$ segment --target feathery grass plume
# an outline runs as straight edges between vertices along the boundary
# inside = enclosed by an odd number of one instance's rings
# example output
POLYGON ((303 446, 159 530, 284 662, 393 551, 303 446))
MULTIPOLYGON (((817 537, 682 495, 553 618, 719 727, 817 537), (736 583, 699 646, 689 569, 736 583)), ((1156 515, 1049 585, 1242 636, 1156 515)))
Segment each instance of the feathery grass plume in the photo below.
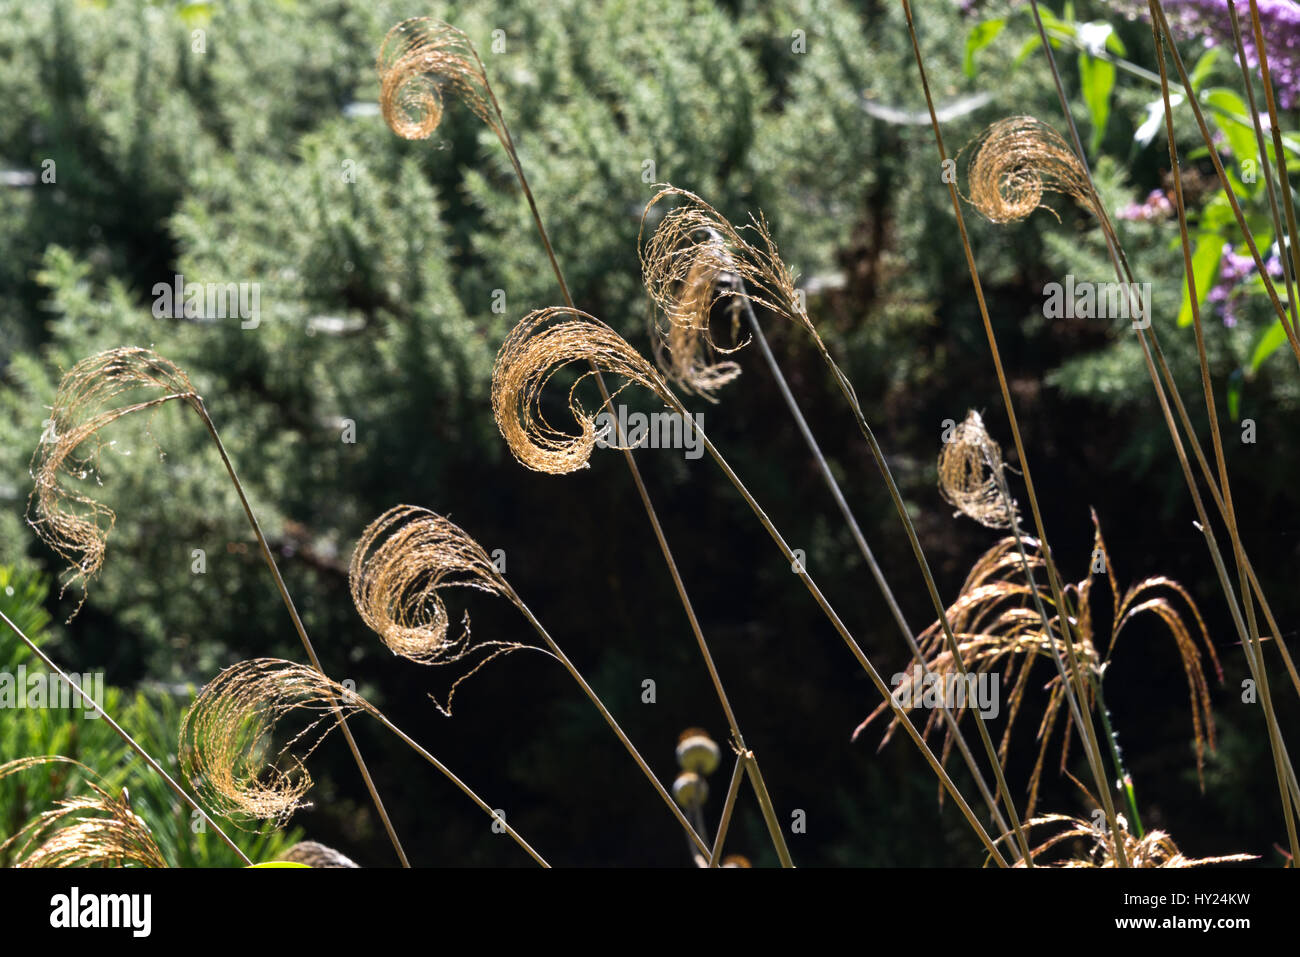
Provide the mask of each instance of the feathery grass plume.
MULTIPOLYGON (((719 353, 731 353, 743 347, 745 342, 727 347, 718 346, 712 338, 710 328, 711 311, 715 301, 714 290, 730 276, 720 243, 715 243, 713 251, 701 253, 680 284, 671 312, 666 320, 660 320, 657 310, 652 307, 650 329, 655 359, 661 370, 687 393, 696 394, 711 402, 717 402, 715 392, 738 377, 742 371, 736 362, 716 360, 719 353)), ((738 329, 737 301, 731 303, 733 343, 738 329)))
POLYGON ((1013 116, 994 123, 962 150, 974 147, 974 153, 966 166, 970 195, 965 198, 991 222, 1003 224, 1024 219, 1041 206, 1059 219, 1055 211, 1043 203, 1043 193, 1049 191, 1070 196, 1092 212, 1098 208, 1087 173, 1065 140, 1051 127, 1030 116, 1013 116))
POLYGON ((707 315, 719 301, 744 299, 805 327, 824 351, 824 347, 795 287, 794 277, 783 260, 762 214, 737 228, 702 198, 686 190, 665 184, 650 200, 643 211, 638 243, 644 282, 649 294, 669 323, 688 327, 708 337, 707 315), (643 241, 648 218, 658 204, 673 198, 682 202, 666 213, 647 242, 643 241), (743 293, 737 284, 719 281, 728 274, 738 276, 744 283, 743 293), (755 243, 746 239, 745 233, 754 235, 755 243))
POLYGON ((61 595, 74 582, 81 583, 83 595, 72 616, 84 605, 86 584, 102 567, 107 539, 117 517, 112 509, 69 484, 71 480, 83 480, 96 475, 99 457, 105 444, 99 432, 115 421, 134 412, 156 408, 172 399, 194 400, 196 393, 187 375, 170 361, 150 350, 134 346, 101 352, 76 364, 60 383, 44 436, 32 459, 31 471, 35 484, 28 503, 28 521, 39 537, 69 563, 61 595))
MULTIPOLYGON (((998 752, 1005 768, 1012 732, 1029 692, 1032 666, 1038 658, 1052 656, 1053 639, 1043 631, 1041 618, 1031 603, 1034 596, 1025 576, 1023 560, 1014 536, 1000 540, 975 563, 959 595, 947 613, 958 642, 962 661, 970 673, 1000 675, 1003 685, 1012 684, 1007 696, 1007 721, 998 752)), ((1090 708, 1096 704, 1096 689, 1110 664, 1118 635, 1133 619, 1143 614, 1156 614, 1174 639, 1188 682, 1198 773, 1203 778, 1204 750, 1215 748, 1215 732, 1202 656, 1196 638, 1197 634, 1221 682, 1223 673, 1202 618, 1190 594, 1177 582, 1162 576, 1148 577, 1121 594, 1095 514, 1094 554, 1104 562, 1106 583, 1111 595, 1109 636, 1099 633, 1092 606, 1096 572, 1063 590, 1076 607, 1067 611, 1075 636, 1076 662, 1062 661, 1067 673, 1082 673, 1090 708)), ((1033 815, 1048 746, 1065 704, 1065 689, 1058 672, 1043 685, 1049 696, 1038 730, 1039 751, 1030 779, 1026 815, 1033 815)), ((946 688, 960 677, 937 621, 918 638, 928 668, 946 688)), ((923 698, 925 679, 914 671, 906 674, 894 696, 910 712, 923 698)), ((1040 602, 1051 611, 1051 624, 1060 650, 1060 612, 1047 585, 1035 584, 1040 602)), ((1020 541, 1035 573, 1046 567, 1036 539, 1023 535, 1020 541)), ((1066 727, 1061 750, 1060 770, 1065 772, 1074 717, 1065 709, 1066 727)), ((887 708, 881 705, 853 732, 855 738, 887 708)), ((932 711, 923 732, 927 738, 939 724, 938 711, 932 711)), ((953 747, 952 730, 946 730, 942 758, 946 762, 953 747)), ((895 718, 885 733, 880 747, 890 741, 897 723, 895 718)), ((959 719, 970 707, 953 708, 959 719)))
POLYGON ((990 528, 1011 528, 1016 518, 1015 504, 1003 495, 1000 477, 1004 465, 999 447, 987 433, 979 413, 969 409, 966 419, 955 427, 948 441, 943 444, 938 461, 939 488, 944 499, 965 515, 990 528))
POLYGON ((96 784, 87 782, 94 795, 56 801, 55 807, 39 815, 0 847, 0 854, 21 839, 15 866, 27 868, 42 867, 121 867, 132 864, 153 868, 169 867, 144 820, 133 812, 127 790, 115 797, 96 784))
POLYGON ((380 107, 385 120, 395 134, 411 141, 428 138, 440 123, 444 111, 443 92, 450 91, 459 97, 505 142, 504 125, 489 86, 484 66, 469 38, 461 31, 442 21, 431 18, 412 18, 397 24, 384 38, 376 64, 380 79, 380 107))
MULTIPOLYGON (((1026 821, 1026 828, 1048 825, 1062 825, 1060 830, 1032 850, 1035 866, 1070 868, 1113 868, 1117 866, 1114 839, 1108 828, 1100 828, 1081 818, 1062 814, 1048 814, 1026 821), (1090 842, 1081 856, 1077 847, 1073 852, 1076 856, 1045 862, 1038 860, 1039 856, 1071 840, 1090 842)), ((1160 830, 1149 831, 1140 839, 1131 833, 1122 814, 1119 819, 1128 866, 1139 868, 1188 868, 1216 864, 1258 860, 1258 856, 1240 853, 1196 859, 1184 856, 1169 834, 1160 830)), ((1014 866, 1024 867, 1018 860, 1014 866)))
POLYGON ((533 311, 523 318, 502 344, 495 362, 491 398, 497 425, 516 459, 531 470, 564 475, 585 467, 598 440, 608 441, 612 426, 597 427, 593 415, 586 410, 576 395, 580 383, 600 370, 628 380, 611 394, 611 399, 634 381, 668 401, 674 401, 667 385, 654 366, 605 323, 584 312, 563 306, 533 311), (558 370, 575 362, 591 363, 591 367, 579 375, 569 390, 569 408, 581 431, 576 435, 554 429, 540 409, 541 394, 558 370))
POLYGON ((22 758, 0 764, 0 779, 46 764, 56 763, 72 765, 85 773, 87 785, 95 795, 58 800, 54 807, 36 816, 0 845, 0 860, 11 849, 15 849, 15 867, 123 866, 130 862, 149 867, 168 867, 144 820, 133 813, 126 789, 116 798, 90 780, 97 776, 93 769, 76 760, 60 755, 43 755, 22 758))
POLYGON ((313 782, 303 763, 329 732, 345 718, 362 711, 375 715, 379 712, 363 698, 309 666, 272 658, 260 658, 240 662, 223 670, 201 691, 181 723, 179 757, 183 773, 206 804, 234 820, 268 819, 282 825, 301 805, 313 782), (273 737, 280 720, 297 710, 305 713, 308 723, 272 755, 273 737))
POLYGON ((463 619, 463 631, 459 639, 449 638, 450 619, 439 590, 448 587, 465 587, 517 600, 485 549, 453 522, 426 509, 401 504, 385 512, 365 529, 354 551, 348 576, 353 599, 361 618, 395 654, 425 665, 453 664, 487 648, 487 656, 453 683, 445 706, 433 699, 439 710, 448 715, 457 687, 498 655, 535 646, 506 640, 471 643, 468 612, 463 619))

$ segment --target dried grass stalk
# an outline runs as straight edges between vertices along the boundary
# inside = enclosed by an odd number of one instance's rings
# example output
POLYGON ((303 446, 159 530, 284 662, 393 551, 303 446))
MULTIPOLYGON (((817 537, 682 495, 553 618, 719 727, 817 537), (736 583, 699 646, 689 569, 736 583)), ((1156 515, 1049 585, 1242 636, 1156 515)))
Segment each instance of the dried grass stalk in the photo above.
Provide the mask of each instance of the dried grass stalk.
MULTIPOLYGON (((1044 632, 1015 538, 1007 537, 995 544, 976 562, 959 596, 947 612, 966 669, 973 674, 1000 674, 1003 684, 1012 686, 1006 697, 1007 721, 997 753, 1005 769, 1013 727, 1029 694, 1032 664, 1053 654, 1053 638, 1044 632)), ((1095 704, 1094 679, 1099 681, 1110 664, 1118 634, 1137 616, 1150 612, 1163 622, 1175 642, 1188 683, 1198 774, 1203 776, 1204 750, 1215 748, 1215 733, 1201 644, 1221 682, 1223 673, 1203 620, 1190 594, 1177 582, 1161 576, 1146 578, 1121 594, 1096 515, 1094 544, 1105 564, 1104 580, 1112 596, 1109 635, 1101 634, 1093 613, 1095 573, 1063 590, 1071 604, 1070 625, 1075 634, 1076 661, 1062 660, 1066 673, 1080 672, 1089 698, 1080 704, 1090 708, 1095 704)), ((1060 674, 1054 672, 1044 686, 1048 701, 1037 731, 1039 750, 1029 781, 1027 815, 1033 815, 1048 746, 1062 712, 1065 716, 1065 732, 1061 749, 1060 770, 1065 773, 1073 724, 1060 674)), ((941 681, 956 680, 959 672, 937 621, 920 634, 918 642, 928 669, 941 681)), ((1064 656, 1060 618, 1049 588, 1041 583, 1045 566, 1037 539, 1024 535, 1021 540, 1043 607, 1048 609, 1057 649, 1064 656)), ((909 711, 922 699, 925 679, 910 671, 894 692, 897 701, 910 700, 909 711)), ((941 711, 931 710, 922 735, 927 738, 940 725, 941 711)), ((941 760, 946 763, 954 745, 953 731, 947 728, 941 760)), ((888 708, 882 704, 853 732, 855 737, 888 708)), ((894 718, 881 741, 882 748, 899 725, 894 718)), ((959 721, 969 707, 953 708, 959 721)))
POLYGON ((434 18, 411 18, 393 27, 383 41, 376 65, 380 79, 380 105, 385 121, 397 135, 410 140, 426 139, 434 132, 443 117, 443 92, 450 91, 461 99, 505 142, 504 127, 487 79, 484 66, 469 38, 455 27, 434 18))
POLYGON ((518 605, 518 600, 484 548, 456 524, 426 509, 402 504, 387 511, 366 528, 353 554, 349 577, 353 600, 364 622, 396 654, 422 664, 439 665, 453 664, 486 649, 489 654, 453 683, 445 706, 433 699, 441 711, 448 715, 456 688, 498 655, 533 646, 517 642, 493 641, 471 643, 468 613, 463 618, 463 632, 457 640, 449 638, 449 615, 439 593, 442 588, 463 587, 502 596, 518 605))
POLYGON ((1040 207, 1058 215, 1042 202, 1044 193, 1050 191, 1070 196, 1090 211, 1099 208, 1086 171, 1065 140, 1053 128, 1030 116, 1015 116, 994 123, 962 151, 974 147, 974 154, 966 166, 970 195, 965 198, 990 221, 1001 224, 1021 220, 1040 207))
POLYGON ((179 754, 182 771, 205 804, 233 820, 271 820, 280 825, 305 803, 302 799, 313 783, 303 763, 333 728, 347 717, 362 711, 379 717, 379 711, 354 692, 308 666, 273 658, 260 658, 240 662, 222 671, 201 691, 181 724, 179 754), (303 712, 308 723, 275 752, 273 740, 280 720, 293 712, 303 712))
POLYGON ((528 468, 552 474, 566 474, 585 467, 598 440, 620 448, 610 438, 613 426, 596 427, 594 416, 585 409, 576 393, 583 380, 603 370, 628 380, 611 394, 611 399, 633 382, 644 386, 675 406, 676 401, 657 369, 610 327, 581 310, 556 307, 531 312, 523 318, 503 343, 496 360, 492 386, 492 404, 498 427, 515 457, 528 468), (541 395, 556 372, 577 361, 591 364, 570 386, 568 407, 581 432, 576 435, 555 429, 541 410, 541 395))
POLYGON ((60 382, 46 432, 32 459, 31 471, 35 484, 28 503, 28 521, 40 538, 69 563, 61 595, 73 582, 82 584, 83 596, 73 614, 84 604, 86 584, 102 567, 107 539, 115 522, 115 511, 69 484, 96 476, 104 441, 100 434, 106 426, 133 412, 156 409, 171 399, 195 400, 196 394, 188 376, 171 362, 149 349, 126 347, 103 352, 79 362, 60 382))
POLYGON ((964 514, 983 525, 993 528, 1012 528, 1017 516, 1014 501, 1010 501, 1003 493, 1004 483, 1000 480, 1004 465, 999 447, 988 434, 978 413, 971 410, 964 421, 956 426, 948 441, 942 447, 938 462, 939 488, 944 499, 964 514))

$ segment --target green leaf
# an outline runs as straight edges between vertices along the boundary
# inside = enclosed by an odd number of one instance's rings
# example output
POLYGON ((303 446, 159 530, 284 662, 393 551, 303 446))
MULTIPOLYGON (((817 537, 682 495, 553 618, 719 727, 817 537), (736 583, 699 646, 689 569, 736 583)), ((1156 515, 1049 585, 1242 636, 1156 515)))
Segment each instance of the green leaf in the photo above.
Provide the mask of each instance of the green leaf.
MULTIPOLYGON (((1201 232, 1196 238, 1192 259, 1193 275, 1198 295, 1198 306, 1203 307, 1209 291, 1216 279, 1224 247, 1224 239, 1216 232, 1201 232)), ((1177 321, 1180 327, 1191 324, 1193 320, 1192 304, 1190 298, 1190 291, 1185 281, 1183 287, 1183 298, 1177 321)))
POLYGON ((1116 68, 1113 63, 1081 53, 1079 57, 1079 63, 1082 91, 1090 112, 1092 124, 1092 133, 1089 144, 1089 152, 1095 155, 1098 150, 1106 129, 1110 112, 1110 99, 1116 77, 1116 68))
POLYGON ((1259 188, 1262 179, 1259 163, 1258 146, 1248 107, 1239 95, 1227 88, 1213 88, 1201 94, 1201 98, 1210 108, 1210 119, 1223 134, 1239 168, 1233 172, 1240 173, 1242 162, 1249 160, 1255 164, 1254 182, 1241 184, 1244 190, 1252 194, 1259 188))
POLYGON ((1207 48, 1197 61, 1190 74, 1189 78, 1193 91, 1199 93, 1201 87, 1216 62, 1222 51, 1220 47, 1215 46, 1207 48))
POLYGON ((1241 369, 1236 369, 1229 375, 1227 383, 1227 404, 1229 418, 1235 420, 1239 419, 1240 401, 1244 378, 1241 369))
POLYGON ((1256 346, 1251 358, 1248 369, 1248 375, 1253 377, 1261 366, 1287 339, 1285 330, 1280 319, 1275 319, 1270 327, 1264 332, 1256 346))
POLYGON ((963 67, 965 74, 969 77, 974 78, 976 72, 975 67, 975 55, 990 44, 1001 32, 1005 26, 1005 18, 980 22, 970 32, 967 37, 963 67))

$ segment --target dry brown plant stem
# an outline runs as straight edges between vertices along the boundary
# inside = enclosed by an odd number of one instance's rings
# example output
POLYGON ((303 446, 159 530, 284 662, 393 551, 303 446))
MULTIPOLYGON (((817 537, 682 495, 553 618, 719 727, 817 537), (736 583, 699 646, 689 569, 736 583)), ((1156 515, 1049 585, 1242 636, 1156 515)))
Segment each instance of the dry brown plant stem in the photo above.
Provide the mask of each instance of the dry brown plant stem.
POLYGON ((65 681, 78 693, 81 699, 89 704, 121 739, 156 773, 160 775, 173 792, 197 814, 245 864, 251 865, 252 861, 246 855, 208 814, 162 767, 159 763, 96 702, 0 609, 0 618, 43 663, 65 681))
POLYGON ((1173 48, 1172 38, 1162 34, 1154 22, 1157 0, 1149 0, 1153 15, 1153 34, 1160 71, 1169 152, 1174 181, 1181 245, 1184 259, 1185 277, 1189 293, 1203 390, 1224 508, 1224 518, 1232 541, 1246 616, 1250 647, 1258 664, 1260 693, 1267 720, 1287 831, 1293 854, 1300 854, 1293 803, 1284 778, 1283 763, 1291 765, 1275 718, 1255 613, 1255 607, 1245 569, 1244 550, 1238 529, 1209 370, 1192 260, 1192 252, 1186 215, 1164 53, 1165 38, 1173 48))
MULTIPOLYGON (((593 363, 591 367, 605 405, 611 413, 625 461, 697 643, 737 748, 752 755, 748 749, 672 552, 631 449, 627 445, 609 390, 599 369, 593 363)), ((516 149, 508 125, 482 63, 472 45, 465 40, 474 62, 466 65, 480 84, 487 99, 478 101, 490 106, 490 115, 471 100, 471 104, 497 136, 505 150, 528 206, 531 216, 566 305, 571 309, 576 308, 516 149)), ((781 829, 772 825, 775 819, 771 801, 755 760, 749 779, 757 791, 774 847, 784 868, 794 866, 781 829)))
MULTIPOLYGON (((1268 684, 1261 650, 1251 643, 1251 636, 1229 579, 1215 535, 1185 453, 1182 440, 1169 408, 1168 397, 1172 399, 1199 466, 1219 513, 1228 525, 1229 534, 1235 536, 1235 523, 1230 521, 1226 505, 1204 453, 1160 344, 1156 327, 1148 322, 1147 328, 1137 327, 1136 332, 1150 377, 1199 519, 1198 527, 1203 533, 1251 672, 1261 687, 1268 684)), ((1031 0, 1031 8, 1074 146, 1077 162, 1087 181, 1087 206, 1100 223, 1116 275, 1120 282, 1135 282, 1122 245, 1099 199, 1078 131, 1035 0, 1031 0)), ((1243 585, 1243 596, 1249 604, 1251 588, 1260 604, 1296 690, 1300 695, 1300 678, 1248 556, 1242 546, 1238 554, 1250 586, 1243 585)), ((1300 809, 1300 791, 1290 759, 1280 741, 1280 731, 1274 734, 1275 718, 1270 707, 1265 710, 1275 767, 1280 776, 1285 776, 1293 802, 1300 809)), ((1167 90, 1162 57, 1161 76, 1152 76, 1167 90)), ((1240 546, 1239 540, 1234 540, 1234 552, 1240 546)))
MULTIPOLYGON (((916 663, 928 674, 929 668, 889 584, 852 511, 772 351, 745 290, 743 277, 736 275, 733 281, 737 284, 740 303, 760 352, 828 488, 884 599, 892 617, 909 648, 916 663)), ((1007 833, 1010 829, 984 777, 964 736, 957 732, 957 722, 949 707, 942 707, 943 718, 953 733, 956 745, 1000 832, 1007 833)))
MULTIPOLYGON (((201 397, 194 395, 190 403, 202 420, 214 443, 235 489, 265 561, 273 577, 275 584, 313 668, 321 674, 326 675, 280 572, 258 521, 217 430, 201 397)), ((337 711, 342 732, 391 843, 403 867, 411 867, 408 859, 345 717, 337 711)))
MULTIPOLYGON (((949 182, 948 189, 1005 408, 1010 424, 1051 589, 1058 607, 1065 608, 1060 581, 1052 557, 1023 442, 978 272, 971 247, 955 183, 949 182)), ((1121 866, 1127 866, 1119 823, 1105 772, 1096 730, 1087 707, 1080 707, 1080 716, 1088 718, 1080 726, 1091 771, 1098 787, 1106 816, 1117 850, 1121 866)), ((910 0, 901 0, 940 158, 946 160, 947 156, 914 21, 910 0)), ((1061 630, 1069 661, 1078 660, 1067 616, 1063 616, 1061 630)), ((1081 703, 1086 703, 1087 695, 1077 669, 1071 669, 1074 697, 1081 703)), ((1026 861, 1031 857, 1022 832, 1019 836, 1026 861)))
POLYGON ((710 853, 709 847, 654 773, 603 702, 545 628, 519 596, 512 586, 506 583, 506 597, 518 608, 525 618, 547 645, 553 655, 565 668, 586 694, 655 789, 687 832, 689 839, 699 852, 706 855, 710 853))

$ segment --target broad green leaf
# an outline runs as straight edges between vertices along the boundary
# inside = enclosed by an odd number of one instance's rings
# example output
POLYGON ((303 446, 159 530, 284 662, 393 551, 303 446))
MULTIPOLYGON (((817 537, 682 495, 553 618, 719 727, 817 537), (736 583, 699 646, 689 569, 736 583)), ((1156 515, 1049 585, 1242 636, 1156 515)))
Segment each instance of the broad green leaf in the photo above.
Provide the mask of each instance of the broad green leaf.
POLYGON ((1202 99, 1210 108, 1210 119, 1223 134, 1236 161, 1238 180, 1242 179, 1241 163, 1248 160, 1254 163, 1254 182, 1242 182, 1242 188, 1251 195, 1259 188, 1263 178, 1259 165, 1258 147, 1247 104, 1233 91, 1226 88, 1213 88, 1201 94, 1202 99))
POLYGON ((1200 88, 1212 69, 1222 51, 1221 47, 1207 47, 1194 66, 1189 77, 1193 91, 1199 93, 1200 88))
POLYGON ((968 34, 965 51, 963 68, 966 75, 972 79, 975 75, 975 55, 992 42, 1005 27, 1005 19, 1000 18, 979 23, 968 34))
POLYGON ((1089 152, 1096 155, 1106 129, 1110 112, 1110 97, 1116 80, 1116 69, 1113 63, 1081 53, 1079 57, 1079 63, 1082 91, 1090 112, 1092 124, 1092 132, 1089 144, 1089 152))
POLYGON ((1266 330, 1257 343, 1248 367, 1248 375, 1254 376, 1262 364, 1288 340, 1280 319, 1275 319, 1270 327, 1266 330))
POLYGON ((1243 383, 1242 369, 1236 369, 1229 375, 1226 388, 1228 414, 1230 419, 1239 420, 1240 401, 1243 383))

